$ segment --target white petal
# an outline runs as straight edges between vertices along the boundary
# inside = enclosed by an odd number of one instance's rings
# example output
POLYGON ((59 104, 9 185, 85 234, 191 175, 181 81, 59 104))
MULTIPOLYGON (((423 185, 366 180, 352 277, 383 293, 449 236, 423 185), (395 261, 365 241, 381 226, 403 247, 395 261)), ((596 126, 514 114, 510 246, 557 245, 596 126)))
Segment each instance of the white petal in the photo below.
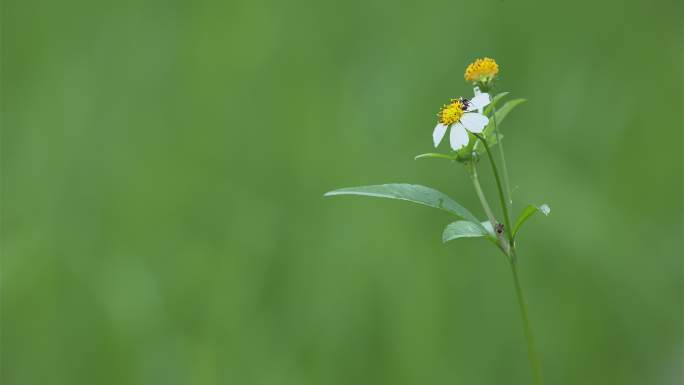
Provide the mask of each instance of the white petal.
POLYGON ((485 116, 478 113, 474 113, 464 113, 461 118, 460 121, 467 130, 475 133, 481 133, 488 123, 489 119, 485 116))
POLYGON ((447 126, 441 123, 438 123, 434 129, 433 134, 433 136, 434 146, 437 147, 441 141, 445 134, 447 129, 447 126))
POLYGON ((490 103, 490 98, 488 93, 479 93, 470 100, 468 111, 472 111, 480 109, 486 106, 490 103))
POLYGON ((450 145, 453 150, 458 150, 468 144, 469 139, 468 134, 461 123, 455 123, 451 126, 450 139, 450 145))

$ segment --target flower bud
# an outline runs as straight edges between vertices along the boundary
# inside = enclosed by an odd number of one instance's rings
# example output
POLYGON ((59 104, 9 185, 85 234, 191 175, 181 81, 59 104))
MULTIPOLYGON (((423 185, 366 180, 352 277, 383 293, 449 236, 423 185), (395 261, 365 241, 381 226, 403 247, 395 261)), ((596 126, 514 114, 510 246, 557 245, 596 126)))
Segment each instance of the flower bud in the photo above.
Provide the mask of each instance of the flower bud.
POLYGON ((464 79, 480 89, 483 92, 488 92, 493 86, 496 78, 499 72, 499 67, 495 60, 487 57, 483 58, 479 58, 468 65, 464 75, 464 79))

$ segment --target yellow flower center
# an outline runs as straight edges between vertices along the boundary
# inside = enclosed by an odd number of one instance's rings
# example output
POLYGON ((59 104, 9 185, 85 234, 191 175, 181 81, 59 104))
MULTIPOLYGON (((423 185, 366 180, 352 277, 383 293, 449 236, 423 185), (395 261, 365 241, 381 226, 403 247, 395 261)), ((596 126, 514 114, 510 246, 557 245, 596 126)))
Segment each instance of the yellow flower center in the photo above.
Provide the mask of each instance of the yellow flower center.
POLYGON ((464 75, 465 80, 469 82, 473 82, 482 81, 482 80, 492 78, 497 75, 499 71, 499 67, 495 60, 487 57, 483 58, 479 58, 472 63, 468 65, 464 75))
POLYGON ((465 99, 451 99, 450 103, 443 106, 438 114, 437 114, 439 122, 445 125, 449 125, 459 121, 461 117, 466 110, 468 106, 468 101, 465 99))

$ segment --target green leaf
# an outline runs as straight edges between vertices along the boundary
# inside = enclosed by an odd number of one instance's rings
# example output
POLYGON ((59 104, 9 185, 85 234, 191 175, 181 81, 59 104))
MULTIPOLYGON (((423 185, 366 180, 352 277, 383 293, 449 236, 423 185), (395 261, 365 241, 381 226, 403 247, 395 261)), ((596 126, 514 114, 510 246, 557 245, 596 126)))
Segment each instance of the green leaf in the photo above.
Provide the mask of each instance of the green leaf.
POLYGON ((468 221, 460 220, 450 224, 443 230, 442 239, 445 243, 454 239, 472 237, 487 237, 491 236, 487 230, 483 228, 482 224, 468 221))
POLYGON ((489 115, 490 112, 501 100, 502 99, 510 93, 508 92, 502 92, 493 97, 489 105, 486 106, 484 110, 485 115, 489 115))
POLYGON ((425 153, 423 154, 417 155, 414 159, 416 160, 426 158, 439 158, 443 159, 454 160, 458 159, 458 154, 451 155, 447 154, 439 153, 425 153))
MULTIPOLYGON (((526 101, 526 99, 518 98, 520 99, 513 99, 506 102, 501 109, 497 110, 496 115, 496 124, 500 126, 503 121, 510 112, 516 107, 526 101)), ((483 132, 484 137, 487 139, 488 144, 492 145, 498 142, 497 139, 501 139, 502 137, 497 138, 493 138, 494 134, 494 119, 491 117, 488 124, 485 128, 483 132)), ((477 151, 481 154, 485 151, 480 141, 474 141, 473 149, 477 151)))
POLYGON ((533 214, 539 212, 547 216, 549 215, 551 209, 547 204, 543 204, 539 206, 532 205, 528 205, 521 213, 516 221, 514 226, 512 234, 514 238, 524 222, 525 223, 533 214))
POLYGON ((523 98, 519 98, 517 99, 513 99, 506 102, 501 108, 497 110, 496 115, 496 124, 500 124, 505 118, 514 108, 523 103, 527 100, 523 98))
POLYGON ((376 185, 345 188, 331 191, 324 194, 324 196, 349 195, 353 195, 368 196, 403 200, 412 202, 444 210, 464 219, 477 223, 480 223, 475 216, 462 206, 446 195, 438 191, 428 187, 420 185, 406 184, 385 184, 381 185, 376 185))
POLYGON ((458 238, 479 237, 483 237, 497 245, 497 239, 490 223, 486 221, 480 223, 476 223, 468 221, 457 221, 448 225, 445 229, 442 235, 442 239, 444 243, 458 238))
POLYGON ((472 153, 464 153, 461 151, 457 151, 459 152, 454 152, 450 154, 438 153, 426 153, 418 155, 413 159, 415 160, 429 158, 447 159, 453 161, 466 162, 472 159, 472 153))
POLYGON ((485 229, 492 237, 496 237, 494 230, 490 222, 488 221, 484 221, 480 223, 485 229))

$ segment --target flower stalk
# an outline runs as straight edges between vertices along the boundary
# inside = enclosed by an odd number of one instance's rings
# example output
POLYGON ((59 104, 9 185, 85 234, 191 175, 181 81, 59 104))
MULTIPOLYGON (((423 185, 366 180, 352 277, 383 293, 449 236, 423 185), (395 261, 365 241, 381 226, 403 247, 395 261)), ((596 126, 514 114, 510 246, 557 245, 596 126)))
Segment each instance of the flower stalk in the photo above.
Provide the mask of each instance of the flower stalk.
POLYGON ((480 185, 475 162, 470 162, 467 166, 469 170, 469 174, 472 181, 478 197, 488 219, 493 229, 496 225, 496 220, 480 185))
MULTIPOLYGON (((508 207, 501 184, 496 164, 490 150, 485 138, 480 135, 474 133, 477 139, 481 141, 483 145, 490 160, 490 163, 496 182, 503 213, 504 219, 504 226, 503 233, 507 236, 509 243, 509 248, 512 249, 514 245, 514 241, 512 235, 512 228, 510 224, 509 212, 508 207)), ((509 252, 509 258, 513 258, 512 257, 509 252)))
POLYGON ((466 168, 471 179, 477 195, 484 210, 490 224, 495 233, 498 240, 500 249, 508 256, 509 254, 509 244, 504 236, 502 232, 496 231, 498 223, 491 209, 480 184, 477 172, 477 165, 475 160, 467 163, 466 168))
POLYGON ((508 172, 507 168, 507 164, 505 158, 504 150, 502 141, 500 139, 500 135, 498 127, 496 115, 497 113, 496 106, 492 103, 492 118, 495 137, 497 138, 497 142, 501 159, 504 183, 506 193, 507 203, 512 211, 513 198, 512 200, 512 191, 510 185, 508 172))

